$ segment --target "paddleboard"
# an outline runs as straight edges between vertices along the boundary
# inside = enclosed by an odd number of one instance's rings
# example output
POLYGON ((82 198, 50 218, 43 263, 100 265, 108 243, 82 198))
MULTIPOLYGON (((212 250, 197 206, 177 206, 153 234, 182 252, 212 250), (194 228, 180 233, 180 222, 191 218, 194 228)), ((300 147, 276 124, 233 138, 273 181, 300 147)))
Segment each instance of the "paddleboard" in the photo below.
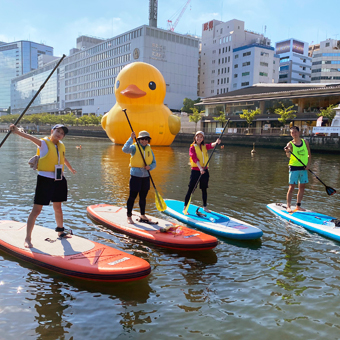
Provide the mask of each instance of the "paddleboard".
POLYGON ((178 225, 172 222, 146 215, 150 219, 158 224, 150 224, 138 221, 139 215, 133 215, 132 218, 135 224, 127 224, 127 210, 121 207, 105 204, 98 204, 86 207, 88 214, 91 219, 115 231, 120 232, 141 240, 146 241, 161 247, 169 248, 179 250, 202 250, 214 248, 218 243, 217 239, 213 236, 202 233, 184 226, 178 225))
POLYGON ((24 243, 26 232, 26 223, 12 221, 0 220, 0 249, 20 259, 59 273, 65 275, 88 280, 112 282, 130 281, 145 278, 151 271, 150 264, 146 261, 117 249, 73 235, 72 238, 59 238, 54 230, 48 228, 35 225, 33 230, 32 237, 33 248, 25 248, 24 243))
POLYGON ((326 215, 308 210, 304 211, 297 211, 289 214, 286 210, 286 205, 279 203, 272 203, 267 205, 267 207, 270 211, 284 219, 304 227, 308 230, 315 232, 321 235, 340 242, 340 227, 335 227, 335 223, 331 221, 337 218, 326 215))
POLYGON ((177 219, 182 222, 189 224, 189 225, 200 229, 207 233, 228 238, 242 240, 250 240, 260 238, 263 234, 262 230, 247 223, 216 212, 205 213, 203 209, 199 209, 199 213, 203 214, 203 216, 199 216, 195 213, 199 207, 193 204, 189 204, 188 215, 183 214, 184 202, 175 200, 167 199, 163 201, 167 204, 167 209, 163 212, 177 219))

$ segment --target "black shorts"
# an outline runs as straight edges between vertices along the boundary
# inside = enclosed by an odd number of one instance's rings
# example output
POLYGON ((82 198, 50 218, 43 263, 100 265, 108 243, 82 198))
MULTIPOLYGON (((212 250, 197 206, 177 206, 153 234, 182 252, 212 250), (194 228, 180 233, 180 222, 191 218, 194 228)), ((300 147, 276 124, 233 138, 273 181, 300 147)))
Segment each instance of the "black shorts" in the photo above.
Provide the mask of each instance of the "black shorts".
POLYGON ((130 191, 140 192, 142 191, 146 192, 149 191, 150 187, 150 177, 141 177, 131 176, 130 179, 130 191))
POLYGON ((48 205, 52 202, 62 202, 67 201, 67 193, 68 189, 67 186, 67 182, 64 176, 63 176, 62 180, 55 181, 54 179, 38 175, 37 178, 37 182, 34 200, 34 204, 43 205, 48 205))
MULTIPOLYGON (((205 173, 201 176, 200 180, 200 184, 199 188, 202 189, 206 189, 208 188, 209 176, 209 171, 205 169, 205 173)), ((192 187, 194 187, 196 184, 200 176, 200 171, 196 170, 192 170, 191 172, 189 185, 187 186, 192 187)))

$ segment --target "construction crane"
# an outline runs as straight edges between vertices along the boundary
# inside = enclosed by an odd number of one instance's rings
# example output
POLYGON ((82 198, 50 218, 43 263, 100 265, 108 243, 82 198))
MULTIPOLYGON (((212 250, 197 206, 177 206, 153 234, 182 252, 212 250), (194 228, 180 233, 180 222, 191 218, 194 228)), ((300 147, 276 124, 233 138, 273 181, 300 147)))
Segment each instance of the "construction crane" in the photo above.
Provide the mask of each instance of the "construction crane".
POLYGON ((189 4, 191 0, 187 0, 186 4, 185 4, 176 20, 174 24, 172 24, 172 20, 169 19, 167 22, 168 22, 168 30, 173 31, 174 31, 174 30, 183 14, 189 4))

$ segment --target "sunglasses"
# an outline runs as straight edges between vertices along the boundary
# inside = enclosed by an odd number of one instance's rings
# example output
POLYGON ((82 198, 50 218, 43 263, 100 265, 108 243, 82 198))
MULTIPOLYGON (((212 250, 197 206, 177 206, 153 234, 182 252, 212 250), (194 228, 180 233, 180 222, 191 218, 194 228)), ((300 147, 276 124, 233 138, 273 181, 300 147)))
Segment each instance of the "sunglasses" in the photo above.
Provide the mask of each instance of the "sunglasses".
POLYGON ((150 138, 148 137, 142 137, 144 138, 139 138, 139 140, 146 140, 150 141, 150 138))

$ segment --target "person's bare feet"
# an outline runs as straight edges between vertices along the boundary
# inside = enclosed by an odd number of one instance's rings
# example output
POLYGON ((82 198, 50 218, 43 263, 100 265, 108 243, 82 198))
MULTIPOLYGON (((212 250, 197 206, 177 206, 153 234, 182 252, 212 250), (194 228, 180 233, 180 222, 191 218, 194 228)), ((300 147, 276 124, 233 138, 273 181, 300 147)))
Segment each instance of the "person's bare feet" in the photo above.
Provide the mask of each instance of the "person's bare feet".
POLYGON ((26 248, 32 248, 33 247, 33 243, 32 245, 31 240, 25 239, 24 246, 26 248))
POLYGON ((130 224, 134 224, 134 223, 131 217, 128 217, 127 219, 127 223, 130 224))
POLYGON ((296 206, 295 211, 305 211, 307 210, 300 207, 302 206, 296 206))
POLYGON ((293 210, 291 209, 292 208, 287 206, 287 209, 286 209, 288 213, 293 213, 293 210))

